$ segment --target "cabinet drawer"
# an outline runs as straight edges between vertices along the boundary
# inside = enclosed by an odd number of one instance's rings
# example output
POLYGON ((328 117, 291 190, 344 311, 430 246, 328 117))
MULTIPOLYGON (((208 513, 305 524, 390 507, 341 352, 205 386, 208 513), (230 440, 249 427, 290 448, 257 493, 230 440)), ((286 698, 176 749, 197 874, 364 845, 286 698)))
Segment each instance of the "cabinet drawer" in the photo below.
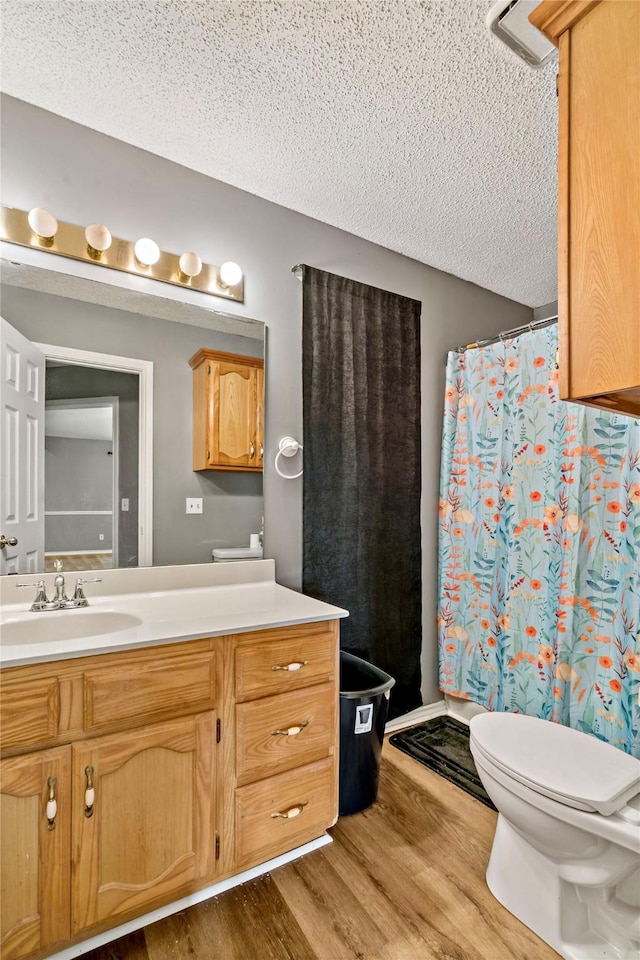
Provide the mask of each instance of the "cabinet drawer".
POLYGON ((238 784, 242 784, 267 777, 333 754, 335 738, 336 693, 334 683, 325 683, 313 687, 241 704, 236 707, 236 747, 238 784))
POLYGON ((261 862, 317 837, 334 822, 337 811, 334 762, 331 757, 297 769, 236 789, 236 850, 238 867, 261 862), (290 817, 278 816, 289 811, 290 817))
POLYGON ((335 673, 337 641, 334 627, 329 622, 324 630, 317 630, 321 625, 315 624, 317 633, 311 634, 283 634, 279 637, 238 646, 236 653, 236 700, 241 701, 285 692, 326 680, 333 680, 335 673))
POLYGON ((169 715, 173 716, 210 710, 215 707, 215 653, 160 658, 152 664, 145 662, 123 666, 117 665, 83 672, 84 730, 91 731, 120 724, 129 726, 133 720, 137 725, 169 715))
POLYGON ((46 677, 38 679, 3 684, 0 699, 0 726, 3 748, 32 745, 54 739, 58 736, 60 711, 59 685, 56 677, 46 677))

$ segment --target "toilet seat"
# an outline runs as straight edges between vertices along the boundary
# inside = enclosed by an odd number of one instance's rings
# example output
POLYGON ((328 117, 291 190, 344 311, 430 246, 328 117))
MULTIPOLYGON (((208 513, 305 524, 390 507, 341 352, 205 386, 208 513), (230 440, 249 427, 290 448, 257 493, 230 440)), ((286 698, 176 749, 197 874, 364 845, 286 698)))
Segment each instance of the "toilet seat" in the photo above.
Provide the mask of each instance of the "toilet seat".
POLYGON ((491 764, 532 791, 566 806, 607 816, 614 814, 640 793, 640 762, 607 743, 568 727, 527 715, 508 713, 487 713, 474 717, 470 725, 473 748, 491 764))

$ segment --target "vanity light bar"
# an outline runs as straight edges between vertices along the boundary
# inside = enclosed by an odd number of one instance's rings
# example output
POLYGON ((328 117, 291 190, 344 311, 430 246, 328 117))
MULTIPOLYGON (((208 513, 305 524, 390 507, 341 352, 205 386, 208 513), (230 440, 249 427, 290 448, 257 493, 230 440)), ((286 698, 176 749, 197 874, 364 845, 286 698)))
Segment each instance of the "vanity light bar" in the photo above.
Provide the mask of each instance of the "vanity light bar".
POLYGON ((244 302, 244 277, 237 264, 228 262, 219 267, 203 263, 198 255, 192 252, 184 253, 180 256, 162 251, 147 237, 134 242, 112 237, 105 225, 93 224, 86 228, 60 221, 40 207, 28 212, 2 205, 0 209, 0 239, 20 245, 42 250, 66 257, 153 279, 235 301, 244 302))

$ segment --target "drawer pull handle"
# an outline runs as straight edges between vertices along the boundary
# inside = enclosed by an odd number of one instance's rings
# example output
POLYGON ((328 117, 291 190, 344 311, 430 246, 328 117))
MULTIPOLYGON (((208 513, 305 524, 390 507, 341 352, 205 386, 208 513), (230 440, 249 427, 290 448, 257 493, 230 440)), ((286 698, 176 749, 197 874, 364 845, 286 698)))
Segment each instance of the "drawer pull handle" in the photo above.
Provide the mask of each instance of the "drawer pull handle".
POLYGON ((272 671, 284 670, 285 671, 293 672, 298 670, 309 663, 308 659, 301 661, 295 661, 286 665, 273 665, 271 668, 272 671))
POLYGON ((47 783, 49 792, 46 806, 47 828, 49 830, 53 830, 56 825, 57 807, 56 794, 57 777, 53 776, 49 776, 47 783))
POLYGON ((288 737, 293 737, 299 735, 305 727, 309 726, 309 721, 303 721, 301 724, 287 728, 286 730, 273 730, 271 735, 276 736, 278 735, 288 737))
POLYGON ((303 809, 308 803, 310 801, 303 801, 298 804, 289 808, 287 811, 272 813, 270 818, 294 819, 302 813, 303 809))
POLYGON ((95 794, 95 790, 93 784, 93 776, 94 770, 93 766, 89 765, 85 768, 86 783, 85 798, 85 807, 84 814, 86 818, 91 818, 94 812, 95 794))

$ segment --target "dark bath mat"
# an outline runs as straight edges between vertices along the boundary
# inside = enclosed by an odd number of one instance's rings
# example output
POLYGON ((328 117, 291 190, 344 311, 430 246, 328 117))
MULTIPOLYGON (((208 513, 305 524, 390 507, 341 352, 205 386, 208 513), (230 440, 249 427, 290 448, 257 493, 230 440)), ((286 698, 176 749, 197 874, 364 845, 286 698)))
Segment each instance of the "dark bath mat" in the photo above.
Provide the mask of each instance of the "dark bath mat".
POLYGON ((389 743, 416 759, 437 773, 455 784, 492 809, 496 809, 483 787, 475 766, 469 745, 469 726, 448 716, 440 716, 416 726, 399 732, 390 737, 389 743))

